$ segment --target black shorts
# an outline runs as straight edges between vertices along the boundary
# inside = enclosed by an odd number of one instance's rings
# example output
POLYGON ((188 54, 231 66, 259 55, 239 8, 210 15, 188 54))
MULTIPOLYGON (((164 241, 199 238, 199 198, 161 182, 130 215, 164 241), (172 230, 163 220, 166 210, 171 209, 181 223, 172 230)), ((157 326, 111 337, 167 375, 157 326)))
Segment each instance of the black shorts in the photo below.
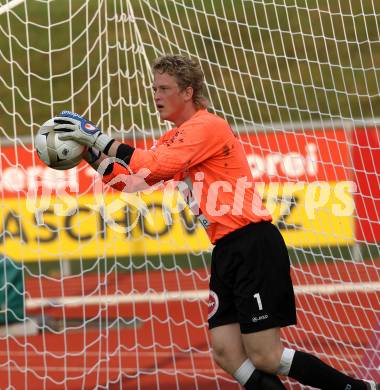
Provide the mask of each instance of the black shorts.
POLYGON ((286 326, 296 324, 296 314, 294 292, 290 274, 290 262, 287 249, 281 233, 270 221, 250 224, 231 233, 217 241, 212 253, 209 306, 209 328, 239 322, 242 333, 251 333, 267 329, 286 326))

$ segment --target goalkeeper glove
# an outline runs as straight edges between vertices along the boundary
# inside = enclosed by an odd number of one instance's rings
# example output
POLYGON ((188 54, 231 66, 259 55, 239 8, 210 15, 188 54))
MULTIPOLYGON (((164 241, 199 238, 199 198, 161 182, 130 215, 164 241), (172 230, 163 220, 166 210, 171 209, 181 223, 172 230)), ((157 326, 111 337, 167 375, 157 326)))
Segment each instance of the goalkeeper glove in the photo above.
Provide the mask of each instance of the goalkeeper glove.
POLYGON ((114 142, 114 139, 105 134, 90 121, 75 113, 68 111, 62 111, 58 116, 53 118, 54 122, 57 124, 53 130, 62 131, 62 134, 57 137, 61 140, 73 140, 89 147, 94 147, 103 153, 107 146, 114 142))

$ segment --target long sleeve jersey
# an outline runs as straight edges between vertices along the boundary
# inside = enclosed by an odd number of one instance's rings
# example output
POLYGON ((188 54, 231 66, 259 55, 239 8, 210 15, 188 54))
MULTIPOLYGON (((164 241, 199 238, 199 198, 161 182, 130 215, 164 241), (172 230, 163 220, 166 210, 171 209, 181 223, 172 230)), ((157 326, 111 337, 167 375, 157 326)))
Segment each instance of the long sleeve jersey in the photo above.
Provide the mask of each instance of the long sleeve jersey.
POLYGON ((189 119, 180 126, 166 132, 150 150, 136 148, 132 155, 128 169, 119 164, 115 164, 113 170, 110 174, 103 177, 104 182, 121 191, 134 192, 133 180, 127 184, 114 180, 119 174, 126 175, 135 174, 142 171, 149 172, 144 179, 147 184, 152 185, 158 182, 173 179, 182 184, 178 186, 190 207, 205 228, 210 239, 213 244, 223 236, 252 222, 271 221, 272 217, 265 208, 259 195, 255 189, 255 185, 243 148, 226 121, 204 109, 200 109, 189 119))

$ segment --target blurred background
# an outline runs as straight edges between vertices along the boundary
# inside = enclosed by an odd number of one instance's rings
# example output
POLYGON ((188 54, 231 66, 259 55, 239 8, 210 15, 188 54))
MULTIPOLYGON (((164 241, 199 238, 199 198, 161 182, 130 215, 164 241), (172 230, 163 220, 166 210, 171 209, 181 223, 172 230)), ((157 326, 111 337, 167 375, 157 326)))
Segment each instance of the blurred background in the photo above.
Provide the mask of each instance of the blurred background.
MULTIPOLYGON (((161 191, 135 196, 146 203, 154 221, 148 220, 130 197, 99 187, 98 175, 83 163, 68 171, 54 171, 41 164, 33 148, 34 137, 41 124, 65 108, 86 116, 108 133, 137 147, 147 148, 172 125, 160 122, 153 101, 150 63, 164 53, 183 53, 199 61, 205 74, 209 110, 226 118, 244 146, 257 186, 285 238, 291 257, 299 317, 298 325, 285 330, 283 336, 286 344, 312 352, 348 373, 379 380, 380 258, 380 130, 379 85, 380 73, 380 4, 374 0, 351 1, 293 0, 217 0, 208 2, 193 0, 9 0, 0 2, 0 172, 1 216, 0 311, 0 388, 116 388, 167 389, 240 388, 212 362, 207 331, 208 272, 212 247, 202 227, 187 208, 177 213, 161 191), (111 215, 119 229, 112 229, 102 211, 116 204, 111 215)), ((288 388, 297 389, 297 384, 286 381, 288 388)))

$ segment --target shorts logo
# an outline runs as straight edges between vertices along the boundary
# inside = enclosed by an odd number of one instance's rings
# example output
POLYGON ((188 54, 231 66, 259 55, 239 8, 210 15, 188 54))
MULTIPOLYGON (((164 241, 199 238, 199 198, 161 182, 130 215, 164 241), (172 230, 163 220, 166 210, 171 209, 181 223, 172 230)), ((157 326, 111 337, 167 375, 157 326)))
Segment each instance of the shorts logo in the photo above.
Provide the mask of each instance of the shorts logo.
POLYGON ((210 291, 209 295, 208 308, 208 319, 209 319, 217 312, 219 305, 219 300, 217 295, 214 291, 210 291))
POLYGON ((259 317, 254 317, 252 318, 252 322, 256 323, 256 322, 267 319, 269 317, 266 313, 266 315, 258 316, 259 317))

